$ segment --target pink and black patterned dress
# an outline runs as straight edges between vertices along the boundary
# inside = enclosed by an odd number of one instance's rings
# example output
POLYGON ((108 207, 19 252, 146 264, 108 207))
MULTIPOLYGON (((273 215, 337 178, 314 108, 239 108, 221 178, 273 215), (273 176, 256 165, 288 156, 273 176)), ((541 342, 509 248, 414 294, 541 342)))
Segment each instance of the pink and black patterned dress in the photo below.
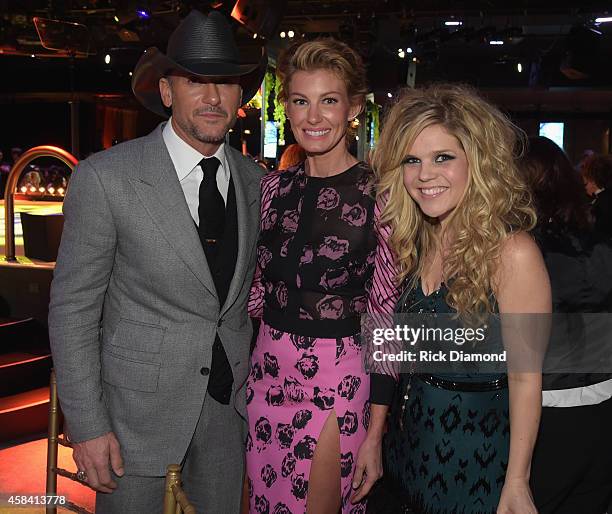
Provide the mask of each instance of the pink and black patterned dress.
POLYGON ((261 231, 257 251, 258 266, 249 304, 250 316, 263 318, 253 354, 247 392, 249 431, 247 442, 247 466, 251 514, 301 514, 305 513, 311 462, 321 430, 330 415, 337 416, 340 435, 342 512, 348 514, 365 513, 365 502, 355 505, 350 502, 352 478, 359 448, 366 435, 369 413, 370 380, 363 368, 359 335, 361 314, 366 311, 367 295, 373 275, 377 238, 374 228, 375 202, 370 190, 371 170, 362 162, 339 174, 324 178, 306 176, 303 163, 282 172, 271 173, 262 179, 261 231))

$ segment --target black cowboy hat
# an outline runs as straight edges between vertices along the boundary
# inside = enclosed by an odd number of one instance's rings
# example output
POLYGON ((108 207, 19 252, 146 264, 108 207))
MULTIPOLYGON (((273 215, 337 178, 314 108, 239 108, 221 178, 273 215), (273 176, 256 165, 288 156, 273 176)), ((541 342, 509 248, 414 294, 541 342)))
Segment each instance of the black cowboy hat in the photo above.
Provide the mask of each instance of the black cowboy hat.
POLYGON ((137 99, 150 110, 164 117, 169 117, 162 102, 159 90, 159 80, 173 71, 204 77, 239 77, 239 83, 243 90, 242 100, 245 104, 256 94, 265 73, 267 64, 267 56, 264 48, 259 63, 244 64, 240 63, 239 52, 233 36, 230 24, 221 12, 213 11, 206 15, 194 9, 179 25, 169 37, 166 55, 155 47, 148 48, 140 58, 133 72, 132 89, 137 99))

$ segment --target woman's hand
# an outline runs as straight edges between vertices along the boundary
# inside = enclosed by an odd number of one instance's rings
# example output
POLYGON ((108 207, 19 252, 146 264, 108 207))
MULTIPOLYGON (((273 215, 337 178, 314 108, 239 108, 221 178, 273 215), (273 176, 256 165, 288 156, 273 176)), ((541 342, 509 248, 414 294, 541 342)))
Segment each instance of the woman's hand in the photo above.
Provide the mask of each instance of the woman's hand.
POLYGON ((527 479, 507 479, 503 487, 499 504, 497 510, 497 514, 537 514, 537 510, 535 506, 527 479))
POLYGON ((382 463, 382 442, 380 438, 367 436, 359 449, 353 481, 353 486, 354 492, 351 498, 351 503, 357 503, 363 499, 370 491, 372 487, 383 474, 382 463))

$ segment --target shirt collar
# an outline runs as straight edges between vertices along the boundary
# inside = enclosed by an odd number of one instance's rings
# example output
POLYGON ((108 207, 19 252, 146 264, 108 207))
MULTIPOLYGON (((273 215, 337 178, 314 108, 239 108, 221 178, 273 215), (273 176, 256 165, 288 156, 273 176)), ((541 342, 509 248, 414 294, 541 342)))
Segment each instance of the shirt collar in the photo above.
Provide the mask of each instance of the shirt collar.
MULTIPOLYGON (((203 158, 213 156, 205 156, 198 151, 182 139, 175 131, 171 122, 172 118, 170 118, 163 129, 162 135, 167 148, 176 171, 179 181, 181 181, 193 171, 203 158)), ((227 165, 224 148, 225 143, 222 143, 213 155, 218 158, 221 164, 219 169, 225 176, 228 180, 230 173, 227 165)))

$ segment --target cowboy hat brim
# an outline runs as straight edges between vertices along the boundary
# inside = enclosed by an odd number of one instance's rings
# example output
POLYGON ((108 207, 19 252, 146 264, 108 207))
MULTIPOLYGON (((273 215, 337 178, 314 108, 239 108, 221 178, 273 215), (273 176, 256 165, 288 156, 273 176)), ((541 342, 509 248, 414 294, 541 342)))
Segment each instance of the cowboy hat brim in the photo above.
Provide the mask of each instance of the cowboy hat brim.
POLYGON ((159 80, 173 72, 177 72, 202 77, 239 77, 239 83, 243 90, 242 101, 244 106, 255 94, 259 88, 265 74, 267 63, 267 55, 264 48, 259 62, 254 64, 243 64, 223 62, 207 59, 184 61, 179 64, 164 54, 155 47, 150 47, 140 58, 133 73, 132 82, 132 89, 135 96, 145 107, 164 118, 168 118, 168 112, 161 99, 159 88, 159 80))

